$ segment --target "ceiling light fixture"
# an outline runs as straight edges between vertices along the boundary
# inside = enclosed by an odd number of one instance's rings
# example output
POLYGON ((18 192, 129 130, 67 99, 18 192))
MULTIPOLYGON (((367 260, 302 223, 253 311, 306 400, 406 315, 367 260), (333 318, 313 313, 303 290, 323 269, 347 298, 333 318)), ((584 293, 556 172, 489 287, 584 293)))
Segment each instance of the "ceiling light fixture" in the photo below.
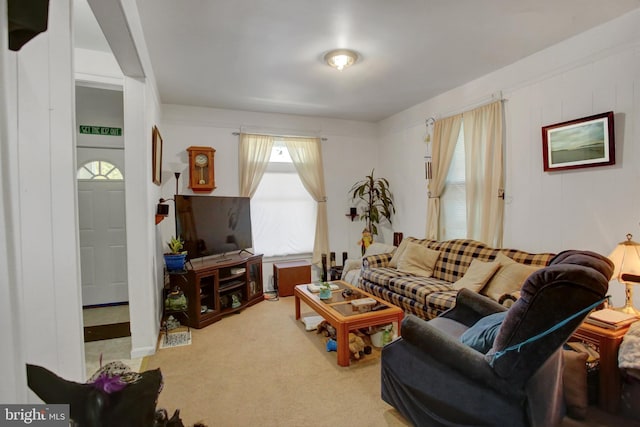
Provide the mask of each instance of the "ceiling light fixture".
POLYGON ((333 50, 327 53, 324 58, 329 65, 341 71, 348 67, 352 65, 357 61, 358 57, 357 53, 351 50, 345 49, 336 49, 338 50, 333 50))

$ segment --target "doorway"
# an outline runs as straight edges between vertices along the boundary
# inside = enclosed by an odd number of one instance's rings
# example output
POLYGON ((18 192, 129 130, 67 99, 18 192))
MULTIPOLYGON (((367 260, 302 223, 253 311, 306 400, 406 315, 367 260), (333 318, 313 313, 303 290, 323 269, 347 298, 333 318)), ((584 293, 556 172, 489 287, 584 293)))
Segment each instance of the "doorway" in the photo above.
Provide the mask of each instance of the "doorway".
POLYGON ((106 148, 89 148, 79 147, 77 151, 78 207, 81 265, 82 307, 123 304, 128 302, 125 200, 124 187, 124 154, 122 149, 106 148))

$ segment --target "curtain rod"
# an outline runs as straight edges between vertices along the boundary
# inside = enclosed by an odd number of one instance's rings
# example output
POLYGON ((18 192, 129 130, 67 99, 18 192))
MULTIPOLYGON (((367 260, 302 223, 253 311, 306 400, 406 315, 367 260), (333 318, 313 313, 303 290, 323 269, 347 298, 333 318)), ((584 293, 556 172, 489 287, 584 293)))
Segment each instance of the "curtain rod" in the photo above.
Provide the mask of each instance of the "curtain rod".
POLYGON ((461 114, 492 103, 498 101, 504 102, 508 100, 503 97, 502 91, 498 91, 491 94, 490 97, 486 96, 473 103, 470 103, 463 107, 446 113, 442 114, 440 118, 445 118, 461 114))
MULTIPOLYGON (((265 133, 261 135, 266 135, 278 138, 284 138, 291 137, 296 138, 294 137, 305 138, 311 138, 308 136, 299 136, 287 135, 289 136, 281 135, 276 135, 265 133)), ((238 136, 242 133, 240 132, 232 132, 232 135, 237 136, 238 136)), ((322 141, 326 141, 329 140, 325 137, 320 137, 322 138, 318 138, 322 141)))

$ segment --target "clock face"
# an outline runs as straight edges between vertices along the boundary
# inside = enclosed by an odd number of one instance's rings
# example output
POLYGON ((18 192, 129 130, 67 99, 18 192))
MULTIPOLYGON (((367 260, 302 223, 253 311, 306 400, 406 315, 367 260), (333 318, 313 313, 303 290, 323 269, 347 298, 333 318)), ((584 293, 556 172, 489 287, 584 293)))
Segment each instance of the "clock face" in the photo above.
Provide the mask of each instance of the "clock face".
POLYGON ((208 156, 205 154, 201 154, 203 153, 196 155, 194 161, 195 165, 199 167, 205 167, 208 163, 208 156))

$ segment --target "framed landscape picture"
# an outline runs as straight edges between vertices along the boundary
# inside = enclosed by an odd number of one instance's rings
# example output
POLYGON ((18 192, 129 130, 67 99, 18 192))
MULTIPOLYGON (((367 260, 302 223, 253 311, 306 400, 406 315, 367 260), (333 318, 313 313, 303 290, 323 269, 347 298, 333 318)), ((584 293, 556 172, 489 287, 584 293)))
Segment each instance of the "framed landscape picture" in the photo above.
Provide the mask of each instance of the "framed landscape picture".
POLYGON ((612 111, 604 113, 542 127, 543 153, 544 171, 555 171, 615 164, 614 116, 612 111))

